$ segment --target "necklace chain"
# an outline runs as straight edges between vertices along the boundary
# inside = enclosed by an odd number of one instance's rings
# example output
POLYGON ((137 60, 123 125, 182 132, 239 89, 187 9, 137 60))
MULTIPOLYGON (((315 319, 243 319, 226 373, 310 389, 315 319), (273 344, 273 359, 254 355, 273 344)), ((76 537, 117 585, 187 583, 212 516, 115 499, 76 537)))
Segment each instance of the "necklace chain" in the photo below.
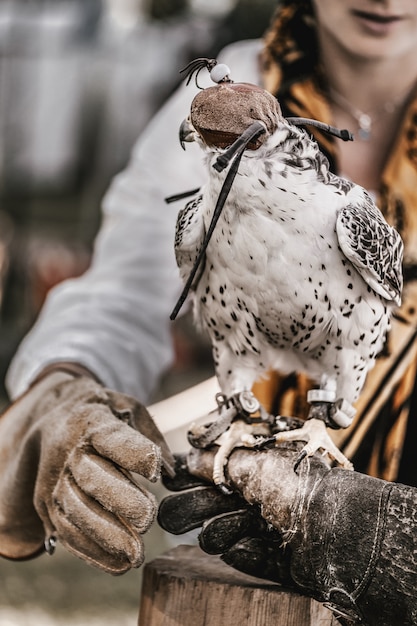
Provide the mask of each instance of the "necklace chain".
POLYGON ((329 91, 330 97, 334 104, 338 105, 356 121, 358 125, 358 134, 360 139, 367 142, 371 137, 373 124, 382 113, 393 114, 401 102, 402 97, 398 97, 397 100, 387 101, 373 111, 367 113, 352 105, 350 101, 331 87, 330 86, 329 91))

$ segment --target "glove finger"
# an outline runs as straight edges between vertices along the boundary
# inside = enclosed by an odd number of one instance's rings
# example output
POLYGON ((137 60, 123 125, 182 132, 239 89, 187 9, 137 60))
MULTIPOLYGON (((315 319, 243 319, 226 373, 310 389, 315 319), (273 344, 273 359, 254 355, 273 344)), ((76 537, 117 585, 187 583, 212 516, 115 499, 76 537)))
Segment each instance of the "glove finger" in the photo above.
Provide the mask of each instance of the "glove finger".
POLYGON ((149 480, 153 482, 159 478, 161 465, 161 453, 159 447, 139 432, 121 421, 117 421, 112 417, 110 420, 107 413, 107 420, 102 422, 98 429, 92 432, 90 439, 91 444, 97 452, 99 456, 106 457, 120 467, 132 472, 136 472, 149 480))
POLYGON ((173 477, 174 471, 174 458, 162 434, 156 425, 145 406, 140 403, 133 397, 110 390, 107 390, 108 395, 111 400, 111 404, 120 416, 123 412, 127 412, 127 423, 161 448, 162 454, 163 464, 167 473, 173 477))
POLYGON ((250 511, 246 508, 215 516, 204 523, 199 538, 200 547, 208 554, 220 554, 230 549, 235 543, 244 538, 255 534, 257 523, 250 511))
POLYGON ((222 513, 228 512, 240 509, 244 506, 243 501, 239 496, 232 495, 228 496, 223 495, 218 489, 211 487, 199 487, 177 494, 169 496, 163 499, 159 507, 158 516, 158 522, 163 529, 173 534, 182 534, 196 528, 201 527, 204 521, 222 513))
POLYGON ((295 587, 290 571, 290 564, 291 552, 288 548, 284 550, 280 539, 268 540, 263 538, 251 537, 242 540, 236 544, 221 556, 222 560, 236 569, 245 573, 259 578, 266 579, 291 587, 295 587))
POLYGON ((175 454, 174 457, 175 461, 174 472, 174 476, 170 476, 163 472, 162 471, 161 479, 163 484, 168 490, 177 492, 199 486, 207 486, 206 482, 190 474, 187 465, 187 454, 175 454))
MULTIPOLYGON (((67 472, 60 480, 53 494, 52 507, 49 513, 57 537, 66 547, 71 546, 73 551, 77 551, 87 558, 101 560, 104 555, 112 555, 111 560, 116 556, 132 567, 137 567, 143 562, 144 554, 142 541, 138 532, 122 520, 105 509, 96 501, 85 494, 67 472)), ((104 563, 108 560, 105 556, 104 563)))
POLYGON ((86 495, 99 502, 102 507, 133 526, 140 535, 147 531, 155 519, 157 506, 156 501, 153 495, 135 482, 131 476, 120 470, 110 462, 95 454, 93 450, 80 451, 78 450, 69 457, 69 470, 78 486, 86 495))
POLYGON ((136 538, 136 558, 132 560, 132 551, 128 555, 123 551, 117 553, 108 551, 96 542, 89 536, 84 535, 80 529, 64 516, 60 516, 55 518, 57 527, 55 534, 62 545, 67 551, 81 559, 107 573, 114 575, 119 575, 128 571, 133 568, 139 567, 144 561, 144 548, 141 536, 136 538))

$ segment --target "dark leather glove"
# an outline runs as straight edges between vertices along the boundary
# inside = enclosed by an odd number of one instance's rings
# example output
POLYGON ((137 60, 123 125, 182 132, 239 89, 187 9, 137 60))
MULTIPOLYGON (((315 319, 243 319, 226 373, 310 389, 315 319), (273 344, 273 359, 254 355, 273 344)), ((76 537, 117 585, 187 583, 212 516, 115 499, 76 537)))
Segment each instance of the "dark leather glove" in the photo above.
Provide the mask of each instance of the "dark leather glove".
POLYGON ((211 476, 213 455, 209 452, 202 452, 192 449, 189 455, 176 455, 175 478, 162 473, 162 480, 167 489, 176 493, 165 498, 160 504, 158 515, 158 522, 163 529, 173 534, 179 535, 197 528, 202 528, 198 538, 201 548, 207 553, 221 555, 222 560, 233 567, 248 574, 278 582, 288 587, 295 587, 290 571, 290 550, 281 550, 283 540, 281 534, 261 516, 261 507, 256 504, 250 504, 236 491, 231 495, 225 495, 212 484, 211 476))
POLYGON ((0 418, 0 555, 12 559, 26 559, 41 553, 46 549, 51 552, 57 539, 68 551, 109 573, 120 574, 141 564, 145 558, 142 537, 154 520, 157 506, 154 496, 138 484, 133 474, 138 474, 150 481, 156 481, 160 475, 161 447, 168 465, 173 460, 162 437, 145 408, 133 398, 107 389, 87 376, 75 377, 69 373, 53 371, 39 381, 14 403, 0 418))
MULTIPOLYGON (((302 462, 296 474, 292 467, 303 444, 289 444, 262 451, 237 449, 231 454, 227 466, 228 479, 235 490, 227 510, 227 497, 217 493, 210 487, 198 487, 167 498, 160 506, 159 519, 165 530, 178 533, 189 519, 192 525, 202 522, 201 545, 210 552, 223 552, 224 560, 237 569, 296 588, 299 592, 327 604, 343 624, 361 623, 370 626, 412 625, 417 623, 417 597, 414 590, 417 577, 417 490, 338 468, 330 469, 321 458, 316 456, 302 462), (206 494, 196 495, 196 489, 206 489, 206 494), (269 534, 268 523, 274 530, 269 534), (259 522, 259 515, 265 523, 259 522)), ((188 472, 209 484, 212 474, 213 452, 192 449, 186 460, 188 472)))

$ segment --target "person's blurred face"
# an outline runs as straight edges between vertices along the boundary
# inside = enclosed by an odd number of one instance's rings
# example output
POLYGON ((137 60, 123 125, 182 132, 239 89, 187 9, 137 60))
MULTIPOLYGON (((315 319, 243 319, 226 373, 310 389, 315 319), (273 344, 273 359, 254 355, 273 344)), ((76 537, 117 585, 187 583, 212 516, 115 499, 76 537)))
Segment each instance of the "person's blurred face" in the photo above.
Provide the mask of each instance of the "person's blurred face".
POLYGON ((341 48, 348 53, 364 59, 384 59, 400 57, 413 51, 417 51, 417 0, 311 0, 317 20, 319 36, 323 42, 327 41, 341 48))

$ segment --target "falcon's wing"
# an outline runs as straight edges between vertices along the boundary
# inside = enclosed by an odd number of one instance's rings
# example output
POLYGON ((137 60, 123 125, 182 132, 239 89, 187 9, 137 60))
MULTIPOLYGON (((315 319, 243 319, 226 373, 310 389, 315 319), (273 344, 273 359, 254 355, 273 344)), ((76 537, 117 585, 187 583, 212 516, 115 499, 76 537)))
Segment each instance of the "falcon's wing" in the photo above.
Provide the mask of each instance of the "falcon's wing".
POLYGON ((386 222, 382 214, 366 193, 359 202, 347 204, 338 214, 336 227, 339 244, 344 254, 355 267, 367 284, 377 293, 386 299, 394 301, 399 307, 401 303, 401 295, 403 282, 402 271, 403 249, 403 242, 397 231, 386 222))
POLYGON ((206 234, 201 206, 203 199, 201 194, 197 198, 187 203, 185 207, 179 211, 176 224, 175 239, 174 247, 177 264, 179 268, 182 279, 185 280, 189 277, 203 242, 206 234))

